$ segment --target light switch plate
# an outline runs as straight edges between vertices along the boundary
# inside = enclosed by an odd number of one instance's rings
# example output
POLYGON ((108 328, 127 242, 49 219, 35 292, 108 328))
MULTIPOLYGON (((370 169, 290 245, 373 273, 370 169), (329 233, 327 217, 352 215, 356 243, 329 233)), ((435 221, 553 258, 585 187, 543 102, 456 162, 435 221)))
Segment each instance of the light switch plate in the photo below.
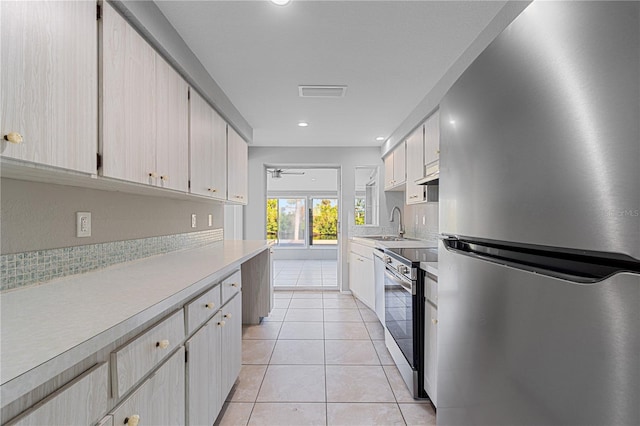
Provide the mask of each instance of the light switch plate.
POLYGON ((196 214, 191 214, 191 226, 192 228, 196 228, 196 214))
POLYGON ((210 214, 208 216, 208 225, 210 228, 213 224, 213 216, 214 215, 210 214))
POLYGON ((91 212, 76 212, 76 236, 80 238, 89 237, 91 236, 91 212))

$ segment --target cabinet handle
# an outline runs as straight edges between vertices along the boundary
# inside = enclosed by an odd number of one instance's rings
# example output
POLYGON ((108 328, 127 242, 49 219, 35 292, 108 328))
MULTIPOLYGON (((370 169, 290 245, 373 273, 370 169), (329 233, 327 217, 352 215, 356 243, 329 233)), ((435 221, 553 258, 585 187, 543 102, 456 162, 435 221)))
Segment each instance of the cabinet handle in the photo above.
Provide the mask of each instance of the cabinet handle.
POLYGON ((161 175, 160 178, 162 181, 167 181, 169 180, 169 176, 167 175, 161 175))
POLYGON ((157 173, 155 172, 151 172, 147 175, 149 175, 149 177, 153 178, 157 178, 157 173))
POLYGON ((133 415, 124 419, 124 424, 128 424, 130 426, 136 426, 138 425, 140 420, 140 416, 136 414, 137 415, 133 415))
POLYGON ((437 321, 439 320, 435 319, 430 320, 433 322, 431 323, 435 325, 439 322, 437 321))
POLYGON ((205 304, 205 307, 208 309, 213 309, 215 306, 216 305, 212 302, 208 302, 210 303, 205 304))
POLYGON ((218 324, 220 326, 224 326, 226 322, 224 321, 219 321, 218 324))
POLYGON ((230 313, 226 313, 228 314, 224 314, 223 317, 226 318, 231 318, 232 316, 232 314, 230 313))
POLYGON ((233 287, 238 287, 238 284, 234 282, 234 283, 229 284, 233 287))
POLYGON ((208 188, 208 191, 211 192, 217 192, 217 189, 213 188, 208 188))
POLYGON ((16 132, 11 132, 5 135, 4 136, 4 140, 14 144, 20 144, 24 141, 22 135, 16 132))
POLYGON ((165 339, 160 341, 159 340, 156 344, 156 347, 158 347, 162 349, 166 349, 170 344, 169 340, 165 339))

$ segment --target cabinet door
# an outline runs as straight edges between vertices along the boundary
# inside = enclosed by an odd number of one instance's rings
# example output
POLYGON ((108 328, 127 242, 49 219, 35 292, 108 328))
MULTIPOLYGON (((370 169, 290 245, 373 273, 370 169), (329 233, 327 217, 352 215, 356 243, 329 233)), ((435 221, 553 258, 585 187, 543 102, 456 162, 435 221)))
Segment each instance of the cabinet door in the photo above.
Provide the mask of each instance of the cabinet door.
POLYGON ((404 141, 394 149, 393 161, 393 165, 394 185, 400 185, 406 181, 406 145, 404 141))
POLYGON ((360 256, 353 252, 349 252, 349 288, 356 297, 360 297, 362 290, 362 278, 360 274, 360 256))
POLYGON ((186 367, 187 375, 186 381, 187 402, 187 425, 212 425, 222 407, 221 386, 221 364, 220 360, 221 346, 221 313, 219 312, 185 343, 188 354, 186 367))
POLYGON ((425 123, 425 144, 424 165, 428 165, 439 160, 439 111, 437 111, 427 119, 425 123))
POLYGON ((156 54, 151 47, 108 3, 103 2, 102 33, 102 81, 101 85, 102 111, 102 138, 101 142, 102 162, 102 175, 123 180, 148 184, 156 184, 157 177, 156 162, 156 74, 155 70, 156 54))
MULTIPOLYGON (((212 113, 213 126, 212 130, 213 134, 213 157, 211 165, 209 167, 213 169, 212 171, 210 187, 212 189, 211 196, 216 199, 225 200, 227 197, 227 163, 228 159, 227 140, 227 124, 221 116, 213 109, 212 113)), ((243 144, 246 146, 243 140, 243 144)))
POLYGON ((422 185, 416 185, 414 180, 421 178, 423 174, 424 140, 423 135, 424 128, 422 125, 410 135, 406 142, 406 159, 407 173, 406 192, 406 204, 413 204, 421 202, 425 200, 425 187, 422 185))
POLYGON ((222 350, 220 355, 222 376, 221 384, 222 384, 220 405, 222 405, 239 375, 242 359, 242 292, 240 292, 222 308, 222 320, 225 324, 222 328, 221 346, 222 350))
POLYGON ((96 174, 97 128, 97 27, 95 2, 77 1, 1 1, 0 6, 0 124, 0 155, 11 158, 93 174, 96 174), (16 144, 5 141, 3 137, 12 132, 20 133, 23 143, 16 144))
POLYGON ((126 425, 125 419, 129 419, 135 416, 139 416, 139 425, 185 425, 185 350, 182 345, 177 352, 173 355, 128 398, 113 411, 114 425, 126 425))
POLYGON ((391 152, 388 156, 384 158, 384 169, 385 173, 384 188, 386 189, 390 188, 394 186, 394 162, 393 158, 395 153, 391 152))
POLYGON ((361 258, 359 269, 362 285, 360 296, 360 300, 372 309, 375 309, 375 288, 374 265, 372 260, 365 258, 361 258))
POLYGON ((191 89, 190 98, 190 125, 189 127, 190 135, 189 139, 190 143, 189 149, 190 155, 190 182, 191 180, 190 192, 194 194, 212 196, 215 191, 222 194, 226 199, 226 188, 215 188, 212 186, 214 169, 212 162, 214 155, 214 121, 213 117, 214 111, 202 97, 196 92, 191 89))
POLYGON ((188 192, 188 163, 189 159, 188 150, 188 86, 184 80, 166 61, 156 54, 156 104, 157 118, 156 141, 157 145, 156 152, 156 170, 158 175, 157 182, 160 187, 188 192))
POLYGON ((247 204, 247 199, 248 187, 247 183, 248 165, 248 147, 245 141, 239 136, 235 130, 228 126, 228 191, 227 200, 243 204, 247 204))
POLYGON ((437 324, 437 308, 429 302, 425 302, 425 340, 424 363, 425 367, 424 376, 424 382, 425 390, 436 407, 437 405, 437 324))

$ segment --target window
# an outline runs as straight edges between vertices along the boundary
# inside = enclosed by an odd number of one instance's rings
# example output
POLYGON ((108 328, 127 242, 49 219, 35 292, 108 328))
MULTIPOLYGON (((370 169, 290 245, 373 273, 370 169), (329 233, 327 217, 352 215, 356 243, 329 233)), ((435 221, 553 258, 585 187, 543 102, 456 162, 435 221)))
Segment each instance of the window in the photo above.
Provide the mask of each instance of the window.
POLYGON ((337 245, 338 234, 337 230, 338 224, 338 204, 337 199, 322 199, 314 198, 312 201, 312 234, 311 245, 337 245))
POLYGON ((271 240, 275 240, 277 245, 283 247, 306 246, 306 227, 305 212, 306 198, 273 198, 267 200, 267 239, 271 240))
POLYGON ((336 246, 338 238, 338 198, 324 198, 302 197, 288 198, 267 198, 266 236, 267 240, 274 241, 278 247, 298 247, 303 248, 311 246, 336 246), (311 230, 310 234, 306 233, 309 228, 311 230), (305 206, 309 206, 308 214, 305 206))

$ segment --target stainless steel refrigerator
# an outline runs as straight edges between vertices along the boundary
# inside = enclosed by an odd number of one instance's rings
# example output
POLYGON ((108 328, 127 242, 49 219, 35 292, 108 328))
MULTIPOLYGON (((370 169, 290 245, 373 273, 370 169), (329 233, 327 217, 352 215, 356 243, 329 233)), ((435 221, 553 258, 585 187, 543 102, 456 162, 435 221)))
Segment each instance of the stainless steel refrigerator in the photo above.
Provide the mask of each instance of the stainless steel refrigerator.
POLYGON ((438 359, 438 425, 640 425, 640 2, 533 2, 500 34, 454 84, 441 103, 440 213, 438 359))

